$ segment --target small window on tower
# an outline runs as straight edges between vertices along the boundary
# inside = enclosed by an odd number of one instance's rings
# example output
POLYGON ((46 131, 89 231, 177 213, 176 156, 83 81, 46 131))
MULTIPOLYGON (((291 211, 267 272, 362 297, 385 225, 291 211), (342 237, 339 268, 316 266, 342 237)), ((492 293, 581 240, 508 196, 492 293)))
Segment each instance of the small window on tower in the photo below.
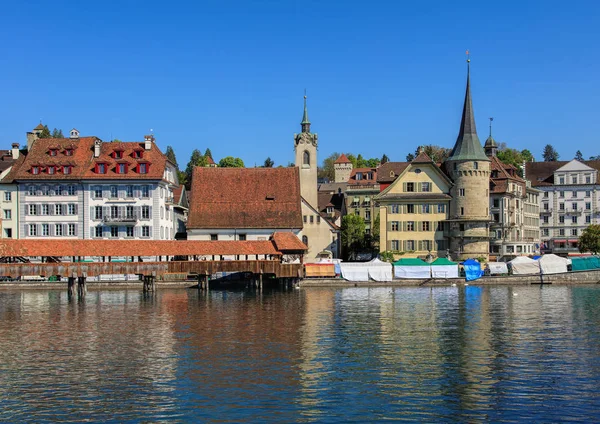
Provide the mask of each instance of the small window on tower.
POLYGON ((303 155, 303 165, 310 165, 310 156, 309 152, 305 151, 303 155))

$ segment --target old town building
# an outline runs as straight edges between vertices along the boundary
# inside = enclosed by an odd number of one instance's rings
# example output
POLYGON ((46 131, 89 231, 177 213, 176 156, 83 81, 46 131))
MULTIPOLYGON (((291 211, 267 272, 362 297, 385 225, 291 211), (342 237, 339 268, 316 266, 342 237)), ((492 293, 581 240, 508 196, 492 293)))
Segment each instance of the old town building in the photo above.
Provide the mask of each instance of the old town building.
POLYGON ((573 161, 534 162, 526 163, 525 168, 526 177, 531 181, 532 186, 541 192, 539 199, 542 253, 553 253, 563 255, 574 254, 578 253, 577 243, 582 232, 589 224, 600 224, 600 161, 573 161))

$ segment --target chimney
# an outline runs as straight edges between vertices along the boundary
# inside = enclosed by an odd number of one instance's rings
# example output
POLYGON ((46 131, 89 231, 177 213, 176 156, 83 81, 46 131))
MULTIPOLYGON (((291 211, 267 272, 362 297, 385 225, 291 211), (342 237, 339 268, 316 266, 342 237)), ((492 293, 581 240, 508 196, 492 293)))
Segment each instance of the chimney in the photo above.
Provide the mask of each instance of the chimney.
POLYGON ((98 139, 94 141, 94 157, 97 158, 100 156, 101 146, 102 141, 98 139))
POLYGON ((19 147, 19 143, 13 143, 12 146, 11 155, 12 153, 12 158, 13 160, 17 160, 18 159, 20 154, 19 147))
POLYGON ((145 135, 144 138, 144 149, 147 150, 151 150, 152 142, 154 142, 155 139, 154 139, 153 135, 145 135))
POLYGON ((26 134, 27 138, 27 150, 30 151, 34 142, 39 138, 39 133, 35 131, 31 132, 27 132, 26 134))

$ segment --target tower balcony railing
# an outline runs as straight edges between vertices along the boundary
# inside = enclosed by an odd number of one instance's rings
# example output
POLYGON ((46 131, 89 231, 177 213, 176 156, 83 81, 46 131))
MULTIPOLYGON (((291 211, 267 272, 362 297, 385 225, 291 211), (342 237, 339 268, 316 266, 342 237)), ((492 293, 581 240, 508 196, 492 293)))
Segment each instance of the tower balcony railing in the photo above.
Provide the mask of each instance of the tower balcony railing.
POLYGON ((138 221, 138 218, 136 214, 126 214, 124 215, 108 215, 103 217, 103 222, 106 224, 111 224, 130 223, 134 223, 138 221))

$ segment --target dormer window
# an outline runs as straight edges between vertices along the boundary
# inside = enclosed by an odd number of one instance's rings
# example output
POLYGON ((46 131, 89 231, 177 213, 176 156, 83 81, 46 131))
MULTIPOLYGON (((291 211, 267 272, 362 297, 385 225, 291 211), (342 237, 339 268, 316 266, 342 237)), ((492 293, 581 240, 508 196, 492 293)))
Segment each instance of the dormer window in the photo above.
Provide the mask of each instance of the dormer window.
POLYGON ((73 150, 72 148, 68 148, 64 150, 65 157, 66 156, 72 156, 73 154, 73 150))
POLYGON ((143 151, 139 150, 134 150, 132 154, 132 157, 136 159, 141 159, 143 156, 143 151))
POLYGON ((72 166, 68 165, 64 165, 66 166, 63 166, 63 174, 68 175, 72 173, 72 166))
POLYGON ((58 153, 58 149, 50 149, 49 151, 49 155, 52 156, 57 156, 58 153))
POLYGON ((148 170, 148 164, 144 163, 140 163, 138 166, 138 172, 141 174, 146 174, 148 170))
POLYGON ((103 163, 97 163, 96 166, 96 173, 101 174, 106 174, 107 170, 107 164, 103 163))
POLYGON ((327 206, 327 213, 329 214, 333 214, 334 212, 334 207, 332 206, 327 206))
POLYGON ((52 166, 48 166, 47 171, 49 175, 51 175, 55 174, 56 171, 56 167, 51 165, 52 166))
POLYGON ((126 163, 118 163, 116 167, 116 173, 119 174, 126 174, 128 169, 128 164, 126 163))
POLYGON ((32 166, 31 171, 32 174, 37 175, 40 173, 40 167, 38 166, 32 166))
POLYGON ((363 173, 356 173, 355 179, 358 180, 362 180, 363 175, 361 174, 363 173))
POLYGON ((122 159, 123 157, 123 151, 121 150, 115 150, 113 153, 113 158, 116 159, 122 159))

